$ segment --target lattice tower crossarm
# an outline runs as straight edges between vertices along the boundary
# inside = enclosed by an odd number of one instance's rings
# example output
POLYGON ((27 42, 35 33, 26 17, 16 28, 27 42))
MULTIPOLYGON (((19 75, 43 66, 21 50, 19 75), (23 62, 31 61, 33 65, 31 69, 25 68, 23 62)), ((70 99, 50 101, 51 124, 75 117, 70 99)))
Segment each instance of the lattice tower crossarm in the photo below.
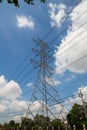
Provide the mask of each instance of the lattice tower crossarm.
POLYGON ((32 112, 31 111, 33 110, 33 115, 37 114, 38 112, 41 115, 45 116, 43 117, 48 117, 48 116, 52 118, 52 119, 55 118, 65 117, 65 111, 63 107, 63 105, 61 105, 61 103, 59 95, 56 89, 55 84, 53 80, 52 73, 53 75, 54 70, 51 66, 52 63, 50 62, 53 60, 52 55, 52 50, 48 45, 48 44, 43 41, 39 39, 34 39, 36 40, 33 40, 35 44, 35 49, 34 47, 33 51, 36 57, 35 60, 31 60, 33 63, 35 68, 38 68, 39 72, 38 71, 37 77, 32 94, 30 101, 30 102, 27 114, 32 112), (57 115, 56 113, 55 115, 55 111, 58 111, 57 115), (34 107, 35 109, 35 111, 34 112, 34 107), (37 105, 37 108, 35 108, 36 107, 37 105), (37 109, 37 112, 36 110, 37 109))

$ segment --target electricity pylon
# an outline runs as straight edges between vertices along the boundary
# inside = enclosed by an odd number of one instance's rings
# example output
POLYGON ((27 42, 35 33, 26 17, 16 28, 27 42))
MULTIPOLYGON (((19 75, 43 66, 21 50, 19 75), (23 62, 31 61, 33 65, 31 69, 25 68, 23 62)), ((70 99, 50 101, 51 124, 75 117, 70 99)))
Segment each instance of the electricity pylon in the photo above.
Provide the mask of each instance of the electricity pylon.
POLYGON ((30 114, 33 118, 36 114, 43 115, 45 117, 50 117, 52 119, 64 119, 65 117, 65 111, 63 105, 61 103, 60 98, 56 89, 55 83, 53 79, 53 77, 54 69, 51 67, 53 59, 52 56, 52 50, 48 45, 48 44, 43 41, 39 39, 35 39, 33 40, 35 44, 35 48, 32 49, 35 55, 35 59, 30 60, 34 63, 36 69, 37 68, 38 68, 38 72, 35 84, 33 90, 31 98, 29 102, 28 110, 27 112, 27 116, 30 116, 30 114))

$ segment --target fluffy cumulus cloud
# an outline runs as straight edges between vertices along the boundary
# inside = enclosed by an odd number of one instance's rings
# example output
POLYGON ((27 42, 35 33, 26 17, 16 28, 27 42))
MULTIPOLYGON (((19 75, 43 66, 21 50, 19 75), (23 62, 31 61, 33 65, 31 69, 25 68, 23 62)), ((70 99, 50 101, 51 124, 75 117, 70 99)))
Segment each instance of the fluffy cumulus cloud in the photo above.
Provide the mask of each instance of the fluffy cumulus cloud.
POLYGON ((66 6, 65 5, 61 3, 62 4, 56 4, 50 3, 49 6, 49 15, 51 19, 51 24, 52 28, 54 26, 60 27, 64 20, 66 15, 65 12, 66 6))
POLYGON ((14 110, 18 111, 25 110, 27 109, 27 102, 26 101, 22 101, 14 100, 9 107, 11 110, 16 111, 14 110))
POLYGON ((3 104, 0 104, 0 113, 2 113, 6 111, 7 110, 7 106, 3 104))
POLYGON ((33 29, 35 24, 34 23, 34 22, 31 17, 30 15, 28 18, 25 16, 19 15, 15 16, 17 17, 17 26, 20 28, 28 28, 33 29))
MULTIPOLYGON (((1 76, 0 77, 0 114, 2 114, 5 116, 7 114, 4 115, 4 113, 9 113, 8 112, 8 111, 12 113, 14 113, 14 111, 17 112, 15 111, 20 111, 20 112, 25 110, 26 112, 27 106, 28 105, 26 101, 22 100, 19 100, 20 96, 21 98, 22 92, 22 91, 19 85, 19 84, 12 80, 13 81, 7 81, 3 75, 1 76)), ((1 117, 0 120, 1 122, 4 121, 4 119, 3 121, 1 117)), ((10 119, 11 118, 7 119, 10 120, 10 119)))
POLYGON ((4 77, 5 76, 1 76, 0 79, 0 97, 3 98, 13 100, 19 97, 21 97, 19 96, 23 93, 22 92, 19 85, 15 82, 13 81, 7 82, 4 77))
POLYGON ((64 70, 69 70, 71 72, 79 73, 83 73, 87 72, 87 43, 86 45, 87 41, 87 9, 86 11, 87 5, 87 1, 85 0, 84 0, 78 5, 77 5, 69 16, 71 20, 72 24, 72 26, 68 29, 66 37, 63 40, 62 38, 61 44, 57 47, 57 51, 55 52, 56 62, 55 61, 56 67, 56 72, 59 73, 66 71, 64 70))

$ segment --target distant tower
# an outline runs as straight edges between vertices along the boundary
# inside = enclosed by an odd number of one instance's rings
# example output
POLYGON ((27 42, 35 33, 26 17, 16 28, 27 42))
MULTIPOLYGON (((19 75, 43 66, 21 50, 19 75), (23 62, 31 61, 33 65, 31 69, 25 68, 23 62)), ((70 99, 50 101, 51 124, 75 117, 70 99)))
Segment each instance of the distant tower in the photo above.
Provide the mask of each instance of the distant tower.
POLYGON ((56 88, 53 78, 54 69, 51 66, 53 60, 52 55, 52 50, 48 45, 48 44, 43 41, 39 39, 35 39, 33 40, 35 43, 35 48, 33 48, 33 51, 35 55, 35 59, 30 60, 35 64, 36 69, 37 68, 38 68, 38 72, 37 77, 33 90, 31 98, 29 102, 28 110, 27 112, 27 116, 32 117, 30 116, 34 117, 36 114, 43 115, 44 117, 48 117, 48 116, 52 119, 60 119, 60 117, 63 121, 65 117, 65 112, 64 108, 61 104, 61 102, 57 91, 56 88))

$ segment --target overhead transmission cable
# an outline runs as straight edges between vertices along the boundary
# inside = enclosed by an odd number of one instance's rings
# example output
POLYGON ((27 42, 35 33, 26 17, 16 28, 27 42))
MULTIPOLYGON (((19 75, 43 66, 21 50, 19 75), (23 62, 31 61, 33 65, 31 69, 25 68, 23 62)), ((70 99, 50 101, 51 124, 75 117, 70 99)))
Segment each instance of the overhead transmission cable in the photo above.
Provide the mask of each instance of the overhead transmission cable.
POLYGON ((10 77, 12 78, 13 77, 17 74, 17 71, 22 67, 20 66, 24 66, 23 65, 28 58, 29 60, 30 55, 31 57, 32 52, 31 50, 28 54, 18 66, 14 72, 12 73, 10 77))
MULTIPOLYGON (((47 38, 51 32, 52 33, 54 30, 55 28, 56 30, 56 26, 55 26, 47 32, 42 39, 45 40, 45 38, 47 38)), ((73 11, 73 7, 67 14, 68 15, 73 11)), ((79 3, 80 2, 76 2, 75 5, 78 5, 79 3)), ((58 24, 57 23, 57 25, 58 25, 58 24)))
MULTIPOLYGON (((85 55, 81 57, 73 62, 72 62, 65 66, 60 69, 63 69, 79 61, 87 57, 87 55, 85 55)), ((8 94, 6 97, 5 95, 5 98, 9 96, 8 94)), ((12 89, 15 90, 17 89, 12 89)), ((76 45, 76 44, 75 43, 75 45, 76 45)), ((13 90, 13 92, 14 92, 14 91, 13 90)))
MULTIPOLYGON (((21 64, 19 65, 15 71, 16 72, 17 72, 26 60, 28 57, 29 59, 30 54, 31 56, 31 51, 25 58, 21 64)), ((51 32, 53 32, 51 31, 55 29, 55 27, 51 29, 46 35, 47 35, 51 32)), ((73 8, 69 11, 68 15, 69 14, 72 12, 73 8)), ((27 69, 28 64, 24 69, 24 71, 26 67, 27 69)), ((78 3, 79 2, 75 3, 78 4, 78 3)), ((64 31, 63 30, 63 32, 64 32, 64 31)), ((52 42, 52 41, 51 40, 51 42, 52 42)), ((23 73, 23 70, 22 71, 23 73)), ((20 71, 20 73, 21 73, 21 72, 20 71)), ((11 75, 11 77, 12 77, 12 76, 11 75)))
MULTIPOLYGON (((20 65, 24 65, 23 64, 27 58, 29 58, 30 55, 28 55, 18 67, 16 70, 16 71, 20 69, 19 68, 22 66, 20 65)), ((27 65, 19 74, 21 74, 21 72, 22 72, 29 66, 27 65)), ((31 54, 31 53, 30 52, 30 54, 31 54)))
MULTIPOLYGON (((74 61, 65 66, 61 68, 61 72, 62 70, 62 69, 66 68, 71 65, 87 57, 87 54, 74 61)), ((6 96, 4 97, 6 97, 10 96, 8 95, 6 96)), ((15 90, 17 89, 12 89, 15 90)), ((76 44, 75 43, 75 45, 76 45, 76 44)), ((13 90, 13 92, 14 92, 14 91, 13 90)))
MULTIPOLYGON (((15 89, 12 89, 11 93, 5 95, 2 101, 0 101, 0 103, 2 103, 4 99, 8 98, 10 95, 13 95, 11 94, 17 90, 17 88, 13 88, 15 89)), ((28 90, 23 93, 25 94, 22 94, 22 96, 26 94, 28 90)), ((33 73, 32 77, 29 78, 32 78, 35 73, 33 73)), ((24 83, 23 81, 22 85, 24 83)), ((21 89, 23 88, 22 86, 21 89)), ((3 88, 2 91, 3 93, 3 88)))
MULTIPOLYGON (((64 55, 65 52, 69 52, 67 51, 71 49, 74 47, 79 44, 81 44, 83 40, 87 39, 87 36, 84 36, 83 38, 73 44, 67 48, 66 47, 64 51, 61 50, 65 47, 69 45, 66 44, 62 47, 60 48, 61 52, 58 52, 60 53, 56 56, 64 55)), ((78 39, 78 37, 81 37, 79 36, 85 33, 85 31, 82 31, 78 34, 74 36, 76 37, 74 37, 67 42, 67 43, 71 43, 73 40, 73 38, 75 42, 75 39, 78 39)))
MULTIPOLYGON (((11 112, 13 111, 2 114, 0 114, 0 117, 5 117, 12 116, 21 115, 23 114, 19 112, 23 112, 27 110, 28 109, 24 109, 19 111, 15 111, 11 112), (13 114, 15 115, 12 115, 13 114)), ((79 96, 79 94, 72 94, 74 95, 70 95, 61 99, 61 103, 63 103, 70 100, 72 98, 80 97, 79 96)), ((58 101, 56 104, 52 104, 54 105, 58 104, 58 101)), ((85 92, 87 92, 86 90, 85 92)), ((85 93, 84 95, 86 95, 85 93)), ((34 104, 33 105, 34 107, 34 104)))
MULTIPOLYGON (((32 69, 30 73, 31 75, 29 76, 31 77, 27 76, 29 77, 25 79, 27 80, 23 80, 20 84, 20 85, 23 85, 28 79, 29 82, 31 78, 32 80, 33 75, 36 75, 36 71, 35 74, 33 71, 35 68, 33 70, 32 69), (31 73, 32 71, 34 73, 31 74, 31 73)), ((8 98, 11 94, 17 90, 17 88, 15 88, 11 91, 14 91, 4 96, 4 98, 1 102, 0 100, 0 103, 3 102, 4 99, 8 98)), ((24 93, 25 94, 20 95, 22 96, 25 95, 28 91, 27 89, 24 93)), ((23 87, 23 86, 20 88, 22 89, 23 87)), ((3 89, 2 90, 3 92, 3 89)))
MULTIPOLYGON (((23 66, 23 64, 27 58, 28 58, 30 57, 26 57, 23 61, 18 67, 15 72, 17 72, 21 66, 22 64, 23 66)), ((22 70, 22 72, 23 72, 23 71, 22 70)))
MULTIPOLYGON (((68 50, 69 50, 73 48, 77 45, 82 43, 82 40, 83 42, 86 38, 87 40, 87 36, 84 37, 78 41, 67 48, 63 51, 59 52, 59 54, 57 56, 63 55, 62 56, 65 54, 66 51, 67 54, 68 50)), ((82 32, 81 31, 81 33, 82 33, 82 32)), ((79 36, 80 36, 80 35, 79 34, 79 36)), ((60 49, 61 51, 61 48, 60 49)))
MULTIPOLYGON (((56 29, 56 27, 58 24, 55 26, 46 33, 42 39, 45 40, 50 34, 51 33, 56 29)), ((67 13, 67 17, 71 12, 72 14, 72 12, 74 8, 73 8, 67 13)), ((77 1, 75 5, 78 5, 80 3, 78 2, 77 1)), ((64 29, 61 33, 61 34, 58 35, 61 35, 63 32, 63 31, 67 31, 64 29)), ((50 44, 52 42, 51 40, 50 44)), ((79 18, 79 17, 78 16, 78 18, 79 18)), ((71 25, 71 24, 70 23, 70 25, 71 25)), ((66 27, 66 29, 67 29, 67 28, 66 27)), ((53 41, 54 41, 54 40, 53 39, 53 41)))
POLYGON ((82 60, 87 57, 87 54, 85 55, 81 57, 80 57, 74 61, 62 67, 61 70, 57 71, 58 72, 59 72, 68 67, 80 61, 81 60, 82 60))
MULTIPOLYGON (((21 68, 22 65, 23 67, 24 62, 31 56, 32 52, 30 52, 24 59, 14 72, 11 76, 11 77, 15 76, 16 72, 21 68)), ((20 74, 21 76, 23 72, 27 69, 29 65, 26 65, 21 72, 19 72, 16 76, 16 77, 20 77, 20 74)), ((32 73, 34 69, 32 70, 31 68, 30 71, 27 72, 31 74, 31 71, 32 73)), ((18 89, 16 88, 14 88, 13 91, 14 92, 18 89)), ((9 95, 9 94, 5 96, 6 97, 10 96, 9 95)), ((34 73, 33 72, 33 74, 34 74, 34 73)), ((31 75, 30 74, 30 76, 31 76, 31 75)), ((29 76, 28 75, 28 77, 29 77, 29 76)), ((24 81, 23 82, 24 84, 24 81)), ((22 87, 21 86, 21 88, 22 88, 22 87)), ((2 90, 3 92, 3 89, 2 90)))
MULTIPOLYGON (((62 30, 63 31, 59 33, 54 39, 49 42, 49 44, 51 44, 63 34, 67 31, 67 27, 65 26, 66 27, 62 30)), ((87 10, 86 10, 82 13, 80 13, 82 14, 78 16, 75 20, 77 20, 81 18, 81 16, 85 14, 86 12, 87 14, 87 10)), ((83 22, 80 26, 80 27, 84 25, 84 24, 83 22)), ((72 25, 72 24, 71 22, 68 26, 72 25)), ((87 22, 86 20, 85 24, 87 22)), ((78 30, 77 29, 77 31, 78 31, 78 30)))
MULTIPOLYGON (((18 75, 20 75, 27 69, 29 65, 27 64, 24 69, 20 72, 18 74, 16 77, 21 77, 18 75)), ((76 35, 75 35, 74 39, 78 37, 77 36, 81 35, 80 34, 86 32, 84 31, 80 32, 80 33, 76 35)), ((75 44, 65 50, 63 53, 74 46, 75 46, 75 44)), ((73 39, 74 38, 70 39, 67 43, 70 43, 73 39)), ((67 45, 65 45, 61 48, 59 49, 61 49, 67 45)), ((80 43, 82 41, 81 39, 80 43)), ((80 42, 76 43, 79 44, 79 43, 80 42)), ((61 53, 62 53, 62 52, 61 51, 61 53)), ((60 54, 59 53, 59 55, 60 55, 60 54)), ((30 70, 31 70, 31 69, 30 68, 30 70)))
MULTIPOLYGON (((20 68, 22 64, 20 64, 18 68, 17 67, 16 71, 20 68)), ((23 62, 24 62, 27 57, 26 57, 23 62)), ((23 70, 22 71, 23 73, 23 70)))

